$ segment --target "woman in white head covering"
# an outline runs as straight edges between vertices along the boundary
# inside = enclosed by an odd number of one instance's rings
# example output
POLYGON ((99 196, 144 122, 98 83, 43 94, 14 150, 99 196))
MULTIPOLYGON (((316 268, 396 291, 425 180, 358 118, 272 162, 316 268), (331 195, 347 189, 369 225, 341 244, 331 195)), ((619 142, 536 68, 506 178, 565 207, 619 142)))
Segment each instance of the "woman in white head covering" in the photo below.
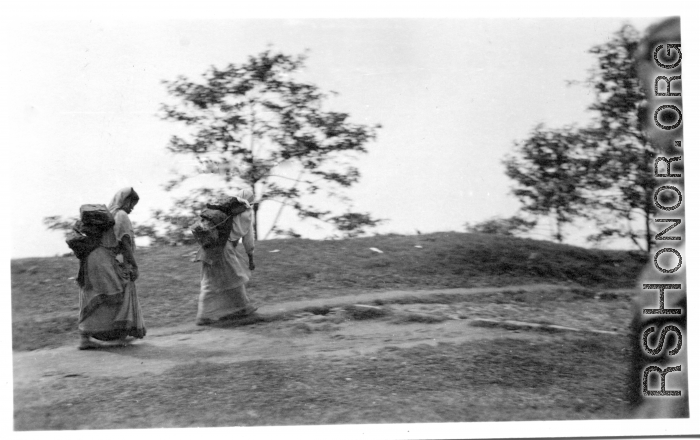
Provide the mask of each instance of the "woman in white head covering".
POLYGON ((201 325, 206 325, 218 320, 245 316, 253 313, 257 308, 252 305, 246 293, 245 284, 250 280, 251 272, 255 267, 253 258, 255 241, 253 224, 254 220, 253 211, 251 205, 254 200, 254 196, 251 190, 242 190, 235 196, 248 207, 244 212, 229 219, 231 225, 229 237, 222 245, 214 248, 200 249, 195 261, 202 261, 201 286, 196 324, 201 325))
MULTIPOLYGON (((133 210, 139 200, 139 196, 132 187, 126 187, 117 192, 108 206, 108 208, 114 217, 115 221, 114 232, 117 240, 121 242, 124 237, 128 237, 129 248, 133 251, 133 245, 135 236, 131 222, 128 216, 133 210)), ((136 266, 135 260, 132 265, 136 266)))
POLYGON ((102 238, 102 245, 87 257, 85 282, 80 291, 80 307, 79 330, 82 338, 78 349, 98 348, 102 346, 90 339, 92 338, 104 341, 116 341, 126 343, 129 337, 144 338, 146 331, 137 296, 134 282, 138 277, 138 269, 133 254, 135 237, 132 226, 127 214, 131 212, 139 199, 133 188, 129 187, 118 191, 108 207, 114 218, 115 226, 105 231, 102 238))

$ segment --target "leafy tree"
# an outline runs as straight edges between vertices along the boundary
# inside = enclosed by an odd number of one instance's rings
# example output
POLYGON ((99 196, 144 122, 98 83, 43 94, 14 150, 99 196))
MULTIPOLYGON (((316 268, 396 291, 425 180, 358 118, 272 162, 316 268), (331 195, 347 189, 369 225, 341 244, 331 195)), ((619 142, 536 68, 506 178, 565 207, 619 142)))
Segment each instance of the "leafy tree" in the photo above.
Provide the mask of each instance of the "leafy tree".
POLYGON ((536 225, 536 221, 528 221, 518 216, 514 216, 509 218, 494 218, 474 224, 468 223, 465 224, 465 228, 467 232, 489 234, 494 234, 512 236, 529 231, 536 225))
POLYGON ((202 81, 194 82, 182 76, 164 83, 176 103, 162 105, 162 119, 182 123, 187 130, 187 134, 172 136, 168 146, 170 152, 194 158, 194 168, 179 172, 164 188, 169 191, 182 187, 205 174, 210 182, 197 184, 166 213, 157 212, 155 217, 168 223, 171 232, 191 220, 204 201, 225 194, 231 194, 236 188, 249 187, 254 191, 256 200, 254 210, 257 221, 259 207, 269 201, 280 204, 270 233, 282 233, 277 224, 283 209, 288 206, 302 219, 315 219, 332 225, 351 236, 380 222, 366 213, 345 212, 340 214, 314 207, 308 200, 333 197, 347 205, 351 202, 342 194, 342 190, 356 183, 360 176, 359 170, 348 161, 359 153, 366 153, 366 144, 374 139, 379 125, 371 126, 351 123, 347 113, 323 110, 322 105, 329 98, 314 85, 292 79, 304 66, 306 55, 292 56, 267 50, 240 64, 230 64, 222 69, 212 67, 204 73, 202 81))
POLYGON ((552 216, 557 227, 553 237, 560 242, 564 241, 563 225, 572 221, 578 216, 581 209, 586 203, 585 189, 581 184, 582 179, 588 174, 591 161, 584 153, 589 150, 583 147, 587 142, 578 129, 571 127, 560 129, 547 129, 542 125, 537 125, 526 140, 516 143, 514 154, 508 155, 504 161, 506 168, 506 175, 518 184, 512 191, 522 203, 521 209, 527 213, 537 216, 552 216))
POLYGON ((598 144, 596 165, 586 179, 586 185, 600 190, 588 201, 601 232, 588 238, 596 242, 609 237, 630 238, 640 249, 649 251, 653 244, 650 226, 654 208, 652 196, 655 183, 651 166, 656 153, 642 126, 643 119, 639 117, 645 102, 645 96, 638 78, 634 58, 641 37, 633 27, 625 25, 605 43, 594 47, 589 51, 597 57, 597 65, 590 71, 587 83, 592 87, 595 93, 595 102, 588 108, 596 114, 589 134, 598 144))
POLYGON ((522 201, 524 211, 540 216, 553 215, 557 225, 556 240, 563 241, 562 225, 579 218, 585 218, 595 222, 600 230, 588 238, 595 242, 615 237, 628 238, 641 249, 649 251, 653 245, 650 223, 653 211, 652 194, 654 184, 650 158, 654 157, 655 151, 642 129, 639 114, 644 105, 645 98, 635 68, 634 55, 640 40, 638 32, 629 26, 624 26, 605 43, 595 46, 590 51, 597 59, 585 84, 593 89, 595 100, 589 108, 594 116, 591 124, 582 128, 570 126, 559 129, 546 129, 539 124, 527 139, 516 144, 516 153, 505 158, 506 174, 519 184, 512 192, 522 201))
POLYGON ((73 227, 78 220, 78 218, 76 217, 48 216, 50 217, 44 217, 43 220, 44 225, 46 226, 48 230, 58 231, 62 231, 66 236, 73 228, 73 227))

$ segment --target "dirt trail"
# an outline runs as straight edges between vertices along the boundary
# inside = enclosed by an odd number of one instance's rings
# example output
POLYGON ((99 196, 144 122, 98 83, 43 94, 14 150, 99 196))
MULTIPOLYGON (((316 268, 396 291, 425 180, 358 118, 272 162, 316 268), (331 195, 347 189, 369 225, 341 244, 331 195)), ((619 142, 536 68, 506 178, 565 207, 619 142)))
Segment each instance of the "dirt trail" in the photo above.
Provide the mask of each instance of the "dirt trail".
MULTIPOLYGON (((482 317, 459 315, 447 305, 426 300, 440 295, 464 302, 474 295, 498 292, 537 292, 561 290, 561 286, 529 286, 505 288, 447 289, 427 291, 403 291, 375 292, 350 296, 283 303, 262 306, 257 313, 263 320, 245 325, 235 322, 208 327, 199 327, 190 322, 176 327, 150 329, 147 337, 128 346, 96 350, 78 351, 75 345, 13 353, 16 405, 21 407, 23 391, 36 390, 69 377, 131 377, 148 373, 160 374, 172 367, 202 361, 218 363, 233 363, 254 360, 293 358, 304 356, 344 356, 367 355, 386 347, 407 347, 422 344, 435 345, 442 342, 458 343, 504 337, 531 339, 554 338, 554 334, 518 330, 516 322, 502 328, 496 325, 473 325, 482 317), (382 300, 387 305, 371 306, 375 300, 382 300)), ((48 402, 58 396, 41 396, 48 402)))
MULTIPOLYGON (((272 304, 259 307, 258 314, 262 316, 291 315, 291 324, 263 323, 234 328, 218 327, 200 327, 191 322, 179 326, 150 329, 146 338, 123 348, 80 351, 73 346, 14 353, 14 382, 16 386, 38 386, 39 382, 69 375, 87 375, 130 376, 150 372, 158 373, 178 364, 205 359, 218 362, 234 362, 255 359, 278 358, 314 354, 339 354, 374 351, 386 345, 401 345, 434 342, 438 339, 454 339, 483 338, 493 331, 469 327, 466 321, 448 321, 426 329, 423 324, 397 325, 370 321, 337 323, 330 331, 312 332, 290 332, 299 321, 323 322, 325 317, 304 316, 302 310, 314 307, 338 307, 356 304, 368 304, 377 299, 388 301, 401 298, 409 301, 439 294, 468 295, 513 290, 517 288, 485 288, 481 289, 447 289, 428 291, 405 291, 371 292, 359 295, 272 304)), ((554 288, 551 286, 529 286, 528 289, 554 288)))

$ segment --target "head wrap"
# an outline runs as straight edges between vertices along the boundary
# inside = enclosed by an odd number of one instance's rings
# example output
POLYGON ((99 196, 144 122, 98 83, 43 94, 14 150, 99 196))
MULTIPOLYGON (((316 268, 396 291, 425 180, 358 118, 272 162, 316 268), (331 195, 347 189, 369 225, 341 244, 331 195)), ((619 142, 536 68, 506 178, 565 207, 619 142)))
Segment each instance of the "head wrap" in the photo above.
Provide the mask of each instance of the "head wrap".
POLYGON ((253 219, 252 204, 254 200, 254 195, 252 191, 248 189, 243 189, 238 192, 235 197, 240 201, 245 204, 248 209, 244 212, 234 217, 233 218, 233 222, 231 236, 232 239, 237 239, 246 235, 252 227, 253 219))
POLYGON ((117 192, 108 206, 109 211, 114 215, 121 209, 124 209, 132 200, 135 204, 139 201, 139 196, 132 187, 127 187, 121 189, 117 192))
POLYGON ((126 187, 117 192, 108 206, 109 211, 113 214, 115 222, 114 231, 115 238, 120 242, 124 235, 128 235, 131 239, 132 251, 135 246, 135 234, 130 220, 124 208, 128 206, 133 201, 134 204, 138 203, 139 197, 132 187, 126 187))
POLYGON ((252 206, 252 204, 254 200, 254 194, 251 190, 247 189, 242 189, 244 190, 240 190, 236 195, 235 198, 245 205, 249 210, 252 206))

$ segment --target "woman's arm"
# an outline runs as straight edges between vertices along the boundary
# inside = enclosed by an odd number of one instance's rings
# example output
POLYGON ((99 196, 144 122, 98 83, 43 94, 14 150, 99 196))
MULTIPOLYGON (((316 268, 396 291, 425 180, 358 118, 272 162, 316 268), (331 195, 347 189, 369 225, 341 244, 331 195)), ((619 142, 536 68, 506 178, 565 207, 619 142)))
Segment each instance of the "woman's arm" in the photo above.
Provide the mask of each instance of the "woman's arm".
POLYGON ((121 247, 121 252, 123 256, 125 262, 130 266, 131 270, 129 275, 131 279, 131 281, 135 281, 139 276, 138 266, 137 265, 134 257, 132 244, 131 239, 129 235, 124 235, 120 241, 121 247))
POLYGON ((245 250, 248 255, 249 261, 249 270, 255 270, 254 258, 255 240, 253 223, 251 226, 246 234, 242 238, 243 245, 245 250))
POLYGON ((254 254, 252 253, 248 253, 249 263, 249 268, 250 270, 254 270, 256 266, 255 267, 254 258, 254 254))

